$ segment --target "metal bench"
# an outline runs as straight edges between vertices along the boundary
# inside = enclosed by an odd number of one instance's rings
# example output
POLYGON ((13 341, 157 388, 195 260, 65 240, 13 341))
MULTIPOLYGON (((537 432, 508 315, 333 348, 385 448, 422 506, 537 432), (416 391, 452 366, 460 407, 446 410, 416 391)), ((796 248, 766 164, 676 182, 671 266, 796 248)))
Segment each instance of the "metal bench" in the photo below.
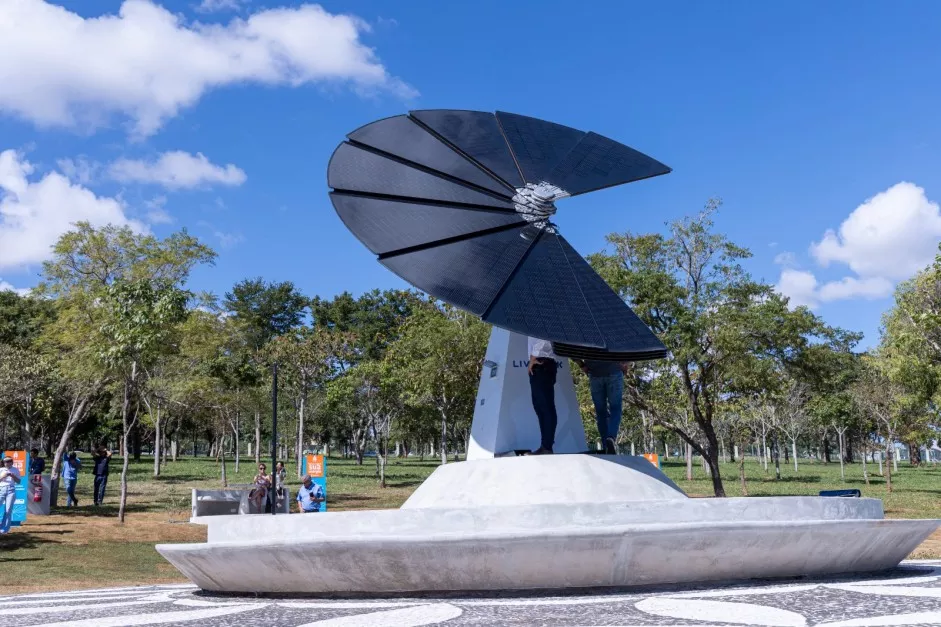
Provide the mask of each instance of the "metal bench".
POLYGON ((825 490, 819 492, 819 496, 824 497, 861 498, 861 491, 858 489, 840 489, 838 490, 825 490))

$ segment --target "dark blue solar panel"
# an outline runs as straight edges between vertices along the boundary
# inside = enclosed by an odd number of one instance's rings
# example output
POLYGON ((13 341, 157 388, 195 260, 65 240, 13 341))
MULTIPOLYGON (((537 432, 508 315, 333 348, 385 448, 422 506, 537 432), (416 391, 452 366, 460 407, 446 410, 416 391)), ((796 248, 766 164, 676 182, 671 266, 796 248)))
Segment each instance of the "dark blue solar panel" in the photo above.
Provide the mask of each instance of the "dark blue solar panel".
POLYGON ((406 160, 487 189, 507 197, 512 197, 514 191, 488 174, 405 115, 383 119, 360 128, 347 136, 352 141, 367 145, 406 160))
POLYGON ((561 246, 559 235, 544 232, 483 319, 497 326, 546 340, 572 342, 603 348, 603 339, 561 246))
POLYGON ((510 201, 475 190, 354 145, 343 143, 335 151, 328 167, 328 185, 339 191, 355 191, 409 198, 414 198, 493 207, 513 210, 514 206, 510 201))
POLYGON ((403 279, 432 296, 479 316, 483 314, 510 276, 534 241, 532 237, 526 238, 522 236, 522 229, 512 228, 507 230, 389 257, 380 258, 380 262, 403 279))
POLYGON ((523 186, 523 181, 494 115, 488 112, 449 110, 420 110, 410 112, 411 116, 427 127, 461 152, 481 165, 514 189, 523 186))
POLYGON ((563 189, 571 195, 575 195, 668 173, 669 167, 643 154, 624 145, 592 132, 587 134, 546 177, 546 181, 563 189))
POLYGON ((659 359, 666 357, 667 353, 666 349, 646 352, 642 351, 623 352, 617 353, 570 344, 553 342, 553 350, 558 356, 576 359, 621 362, 635 362, 659 359))
POLYGON ((338 214, 350 231, 370 250, 378 255, 428 243, 514 224, 524 224, 519 214, 512 212, 476 210, 443 205, 422 204, 332 193, 331 198, 338 214))
POLYGON ((583 131, 530 117, 497 111, 496 115, 526 182, 535 183, 544 182, 552 171, 581 140, 586 135, 583 131))
POLYGON ((596 322, 603 335, 603 346, 607 351, 618 353, 663 351, 665 347, 656 336, 575 250, 561 235, 558 239, 596 322))

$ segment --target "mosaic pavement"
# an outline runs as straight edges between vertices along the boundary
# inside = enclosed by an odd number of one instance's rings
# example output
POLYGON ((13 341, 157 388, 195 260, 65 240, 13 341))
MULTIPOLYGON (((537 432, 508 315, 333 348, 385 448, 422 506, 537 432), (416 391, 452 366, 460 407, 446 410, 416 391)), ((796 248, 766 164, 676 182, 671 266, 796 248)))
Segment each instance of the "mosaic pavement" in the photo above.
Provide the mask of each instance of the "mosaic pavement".
POLYGON ((34 594, 0 597, 0 616, 5 624, 21 627, 116 627, 126 625, 264 626, 405 627, 428 625, 545 625, 598 626, 732 626, 753 625, 782 627, 823 626, 829 627, 941 625, 941 561, 906 562, 898 570, 876 577, 794 581, 709 588, 681 588, 638 591, 500 596, 458 596, 438 598, 353 599, 256 598, 208 595, 187 584, 34 594))

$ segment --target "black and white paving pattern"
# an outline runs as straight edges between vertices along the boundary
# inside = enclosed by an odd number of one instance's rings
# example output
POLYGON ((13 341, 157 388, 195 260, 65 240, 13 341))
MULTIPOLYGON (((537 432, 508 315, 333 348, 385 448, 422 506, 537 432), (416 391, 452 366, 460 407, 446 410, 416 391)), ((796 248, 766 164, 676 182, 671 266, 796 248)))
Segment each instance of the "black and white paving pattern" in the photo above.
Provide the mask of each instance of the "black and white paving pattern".
POLYGON ((878 576, 739 585, 714 588, 679 588, 664 590, 488 596, 460 596, 382 599, 314 599, 218 596, 206 594, 189 585, 165 585, 32 594, 0 597, 1 624, 22 627, 113 627, 137 625, 239 626, 406 627, 429 625, 461 626, 468 625, 675 626, 863 627, 874 626, 941 625, 941 560, 904 563, 898 570, 878 576))

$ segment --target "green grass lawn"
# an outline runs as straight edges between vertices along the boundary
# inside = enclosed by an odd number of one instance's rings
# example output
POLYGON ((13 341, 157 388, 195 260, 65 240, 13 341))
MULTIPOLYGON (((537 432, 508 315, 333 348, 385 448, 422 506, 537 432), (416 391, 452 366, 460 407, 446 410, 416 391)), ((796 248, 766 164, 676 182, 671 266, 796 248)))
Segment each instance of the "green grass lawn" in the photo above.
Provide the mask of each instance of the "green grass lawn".
MULTIPOLYGON (((91 508, 92 477, 86 472, 80 476, 77 493, 81 506, 70 510, 61 507, 53 517, 31 517, 25 526, 0 539, 0 594, 46 589, 63 589, 183 580, 152 548, 156 542, 204 542, 205 528, 184 523, 189 517, 191 487, 221 487, 219 464, 214 459, 185 457, 166 466, 160 478, 153 478, 153 459, 145 458, 129 466, 129 515, 124 526, 116 521, 121 459, 114 459, 105 507, 91 508)), ((796 473, 792 465, 782 466, 782 480, 774 480, 773 467, 766 473, 757 460, 746 461, 749 496, 816 495, 820 490, 846 487, 862 489, 863 495, 883 499, 888 518, 941 518, 941 467, 914 468, 902 463, 893 478, 893 494, 887 494, 884 478, 875 473, 877 467, 870 465, 870 486, 864 483, 860 463, 846 466, 846 483, 841 483, 839 465, 802 461, 796 473)), ((375 460, 367 458, 361 467, 352 460, 333 457, 328 460, 328 504, 331 511, 398 507, 439 464, 438 458, 390 460, 386 473, 388 488, 378 488, 375 460)), ((684 461, 671 459, 662 462, 664 472, 691 496, 712 496, 712 483, 699 464, 694 464, 694 479, 686 481, 684 461)), ((244 460, 236 474, 232 460, 227 463, 229 484, 248 484, 255 473, 254 460, 244 460)), ((737 464, 724 464, 722 470, 728 496, 741 496, 737 464)), ((914 554, 918 557, 941 557, 941 536, 937 534, 914 554)), ((288 464, 288 481, 295 487, 298 483, 294 464, 288 464)))

